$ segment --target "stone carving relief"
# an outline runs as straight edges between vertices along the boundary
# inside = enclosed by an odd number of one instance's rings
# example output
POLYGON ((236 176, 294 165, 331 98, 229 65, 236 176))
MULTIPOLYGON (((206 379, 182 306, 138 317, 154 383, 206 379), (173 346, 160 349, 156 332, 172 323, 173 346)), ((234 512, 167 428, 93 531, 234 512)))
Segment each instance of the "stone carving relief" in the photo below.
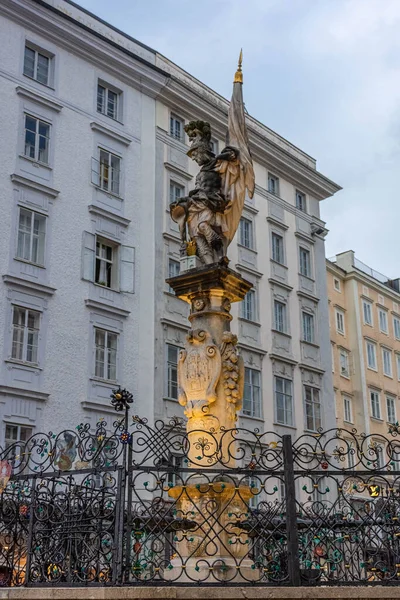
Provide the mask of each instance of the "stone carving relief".
POLYGON ((178 367, 178 401, 184 408, 185 415, 189 418, 200 418, 205 416, 209 413, 211 404, 217 400, 216 387, 221 373, 221 357, 220 350, 215 344, 210 333, 200 329, 188 331, 186 348, 180 352, 178 367))
POLYGON ((223 334, 223 341, 220 348, 222 361, 222 365, 223 387, 227 404, 226 408, 232 421, 236 421, 238 412, 242 406, 242 402, 244 386, 244 363, 242 357, 238 354, 236 346, 237 342, 237 336, 228 331, 223 334))

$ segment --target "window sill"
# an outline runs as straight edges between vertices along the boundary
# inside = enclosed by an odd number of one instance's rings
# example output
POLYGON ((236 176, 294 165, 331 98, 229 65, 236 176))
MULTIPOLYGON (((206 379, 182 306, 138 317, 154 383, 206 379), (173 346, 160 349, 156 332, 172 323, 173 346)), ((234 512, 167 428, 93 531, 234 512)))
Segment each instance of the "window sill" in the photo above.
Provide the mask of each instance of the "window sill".
POLYGON ((274 426, 279 427, 284 427, 295 431, 297 430, 296 426, 277 422, 278 421, 274 421, 273 424, 274 426))
POLYGON ((370 415, 370 419, 377 422, 384 423, 384 419, 379 418, 371 416, 370 415))
POLYGON ((113 380, 105 379, 93 376, 95 377, 89 377, 90 381, 91 381, 108 385, 111 387, 119 386, 118 385, 117 380, 113 380))
POLYGON ((33 81, 41 86, 50 90, 55 91, 55 87, 52 85, 43 83, 34 78, 29 76, 24 73, 23 72, 23 76, 29 80, 29 81, 33 81))
POLYGON ((123 196, 116 194, 110 191, 104 189, 94 183, 92 183, 93 187, 110 197, 119 199, 119 200, 123 201, 123 196))
POLYGON ((239 242, 237 243, 238 247, 242 248, 251 252, 256 255, 257 255, 257 251, 253 248, 246 246, 243 244, 239 242))
POLYGON ((305 278, 311 282, 315 283, 315 279, 312 277, 308 275, 304 274, 300 272, 299 271, 298 275, 305 278))
POLYGON ((93 281, 92 284, 98 288, 101 288, 106 290, 112 292, 119 294, 121 293, 119 289, 117 289, 103 285, 97 282, 93 281))
POLYGON ((378 369, 376 368, 372 368, 374 367, 367 366, 367 369, 377 373, 378 371, 378 369))
POLYGON ((33 370, 34 371, 41 371, 44 369, 37 364, 38 363, 33 363, 25 361, 18 360, 18 359, 9 358, 4 360, 7 363, 21 366, 26 367, 33 370))
POLYGON ((337 330, 336 328, 336 333, 340 335, 345 336, 345 332, 343 331, 337 330))
POLYGON ((285 264, 277 261, 272 258, 270 258, 270 262, 271 262, 282 267, 287 270, 288 268, 289 267, 285 264))
POLYGON ((244 322, 247 323, 254 325, 258 327, 261 327, 261 325, 260 323, 246 318, 241 316, 238 317, 239 320, 244 322))
POLYGON ((308 340, 301 339, 301 343, 306 344, 308 345, 319 349, 320 347, 319 345, 314 342, 306 341, 308 340))
POLYGON ((272 328, 271 331, 275 333, 277 333, 286 337, 290 339, 292 338, 291 334, 290 334, 286 332, 281 331, 275 328, 272 328))
POLYGON ((111 120, 112 121, 121 125, 124 125, 123 121, 120 120, 120 119, 112 117, 107 114, 97 110, 96 113, 111 120))
POLYGON ((354 422, 346 420, 347 419, 343 419, 343 422, 349 424, 347 425, 351 425, 354 426, 354 422))
POLYGON ((265 423, 264 422, 264 418, 250 415, 244 414, 241 411, 238 416, 241 418, 249 419, 261 422, 265 423))
POLYGON ((19 157, 33 164, 34 166, 38 167, 42 167, 47 169, 50 171, 54 170, 53 169, 48 163, 44 163, 42 162, 27 156, 23 154, 19 154, 19 157))
POLYGON ((386 377, 393 380, 393 375, 391 374, 383 373, 385 377, 386 377))
POLYGON ((342 377, 350 381, 350 376, 342 373, 340 373, 340 377, 342 377))
POLYGON ((164 401, 168 401, 175 402, 173 403, 179 404, 179 403, 178 399, 173 398, 166 396, 164 396, 163 399, 164 401))
POLYGON ((44 270, 47 268, 44 265, 30 261, 29 260, 18 257, 14 257, 14 261, 15 260, 22 263, 31 265, 44 270))

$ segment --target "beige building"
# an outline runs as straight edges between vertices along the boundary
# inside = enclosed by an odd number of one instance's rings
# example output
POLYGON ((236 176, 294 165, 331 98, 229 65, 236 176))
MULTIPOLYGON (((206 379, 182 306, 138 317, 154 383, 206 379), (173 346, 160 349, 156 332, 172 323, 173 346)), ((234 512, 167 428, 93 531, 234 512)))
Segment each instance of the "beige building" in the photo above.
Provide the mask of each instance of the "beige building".
MULTIPOLYGON (((400 413, 400 302, 399 279, 392 280, 373 270, 356 259, 353 251, 346 251, 327 261, 327 281, 332 354, 332 367, 334 387, 336 399, 336 426, 348 429, 356 428, 358 432, 378 437, 371 439, 384 450, 384 442, 380 435, 386 436, 388 432, 388 425, 397 421, 400 413)), ((385 453, 378 453, 380 463, 385 460, 385 453)))

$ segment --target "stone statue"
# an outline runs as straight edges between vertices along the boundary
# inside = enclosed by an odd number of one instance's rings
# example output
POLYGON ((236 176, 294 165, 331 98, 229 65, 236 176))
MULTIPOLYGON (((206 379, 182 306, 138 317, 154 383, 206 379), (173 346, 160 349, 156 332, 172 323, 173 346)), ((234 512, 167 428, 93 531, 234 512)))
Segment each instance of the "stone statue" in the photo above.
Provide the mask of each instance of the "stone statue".
POLYGON ((238 70, 235 76, 233 93, 228 115, 228 145, 216 157, 211 148, 211 129, 209 123, 202 121, 191 121, 185 128, 191 144, 188 154, 201 168, 196 177, 194 189, 187 196, 170 205, 172 219, 179 225, 184 252, 195 252, 203 264, 217 263, 226 257, 227 249, 237 230, 245 201, 246 189, 250 198, 253 196, 255 183, 254 172, 248 142, 243 103, 241 61, 240 57, 238 70))

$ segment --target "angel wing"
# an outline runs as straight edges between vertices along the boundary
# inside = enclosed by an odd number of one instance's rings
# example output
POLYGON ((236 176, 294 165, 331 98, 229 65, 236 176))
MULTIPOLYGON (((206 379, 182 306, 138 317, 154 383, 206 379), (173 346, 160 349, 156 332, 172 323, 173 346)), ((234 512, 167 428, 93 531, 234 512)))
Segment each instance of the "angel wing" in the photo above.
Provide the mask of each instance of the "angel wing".
POLYGON ((225 150, 233 150, 237 157, 233 160, 221 160, 218 168, 222 179, 222 189, 229 202, 228 206, 223 216, 224 224, 223 230, 228 245, 232 240, 237 230, 242 213, 245 200, 246 189, 250 198, 254 196, 255 178, 252 160, 249 147, 245 118, 241 80, 233 83, 233 92, 228 114, 228 146, 225 150))

